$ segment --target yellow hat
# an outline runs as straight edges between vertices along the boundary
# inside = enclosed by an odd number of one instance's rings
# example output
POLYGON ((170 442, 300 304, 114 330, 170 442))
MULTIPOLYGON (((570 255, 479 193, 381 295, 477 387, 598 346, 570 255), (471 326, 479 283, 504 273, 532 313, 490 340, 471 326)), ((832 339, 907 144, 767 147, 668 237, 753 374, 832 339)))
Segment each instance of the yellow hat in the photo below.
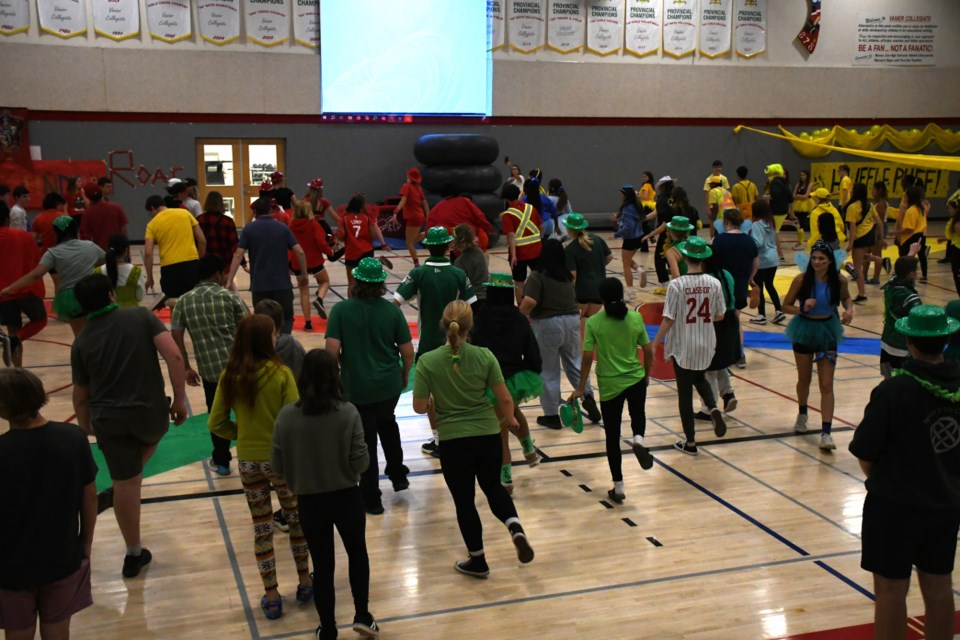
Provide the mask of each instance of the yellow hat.
POLYGON ((823 200, 830 199, 830 192, 825 188, 821 187, 812 192, 809 193, 809 196, 817 198, 823 200))
POLYGON ((781 164, 777 163, 768 165, 765 169, 765 174, 769 175, 784 176, 784 170, 781 164))

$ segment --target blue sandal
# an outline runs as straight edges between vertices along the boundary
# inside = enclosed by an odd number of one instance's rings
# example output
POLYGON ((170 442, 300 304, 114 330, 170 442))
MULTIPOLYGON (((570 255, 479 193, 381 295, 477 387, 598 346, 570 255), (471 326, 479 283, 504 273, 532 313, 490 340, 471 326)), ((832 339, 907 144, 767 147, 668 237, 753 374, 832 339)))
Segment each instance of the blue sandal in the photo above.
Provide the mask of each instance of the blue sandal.
MULTIPOLYGON (((283 615, 282 598, 275 601, 268 601, 265 594, 261 599, 261 607, 267 619, 274 620, 279 618, 283 615)), ((299 589, 298 591, 298 597, 299 595, 299 589)))
POLYGON ((306 603, 310 601, 313 597, 313 587, 310 585, 304 585, 300 584, 302 585, 298 585, 296 592, 296 600, 300 603, 306 603))

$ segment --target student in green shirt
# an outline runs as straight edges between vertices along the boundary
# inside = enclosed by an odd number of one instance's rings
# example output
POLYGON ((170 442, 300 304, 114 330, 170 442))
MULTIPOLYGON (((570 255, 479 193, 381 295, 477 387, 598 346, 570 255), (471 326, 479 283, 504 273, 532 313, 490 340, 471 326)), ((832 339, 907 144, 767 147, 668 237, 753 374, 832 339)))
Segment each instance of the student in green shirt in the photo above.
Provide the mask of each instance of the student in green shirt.
POLYGON ((570 396, 569 401, 582 397, 587 386, 596 348, 597 372, 597 383, 600 399, 600 410, 606 435, 606 452, 614 486, 608 493, 609 498, 619 504, 625 499, 621 462, 620 440, 623 405, 627 403, 633 436, 632 450, 644 470, 652 468, 653 458, 644 444, 645 426, 645 408, 648 380, 644 366, 638 357, 637 346, 642 348, 643 362, 650 363, 653 359, 653 350, 641 314, 627 309, 622 282, 615 278, 606 278, 600 284, 599 293, 604 309, 587 320, 585 329, 579 387, 570 396))
POLYGON ((468 558, 454 563, 458 572, 478 578, 487 578, 489 570, 484 554, 481 521, 475 505, 476 484, 480 486, 494 515, 507 526, 521 563, 530 563, 535 556, 521 525, 512 498, 500 482, 502 455, 500 429, 502 423, 515 433, 519 426, 514 414, 513 402, 496 359, 489 350, 468 343, 467 338, 473 324, 473 312, 465 300, 456 300, 447 305, 442 314, 442 325, 446 333, 447 343, 421 357, 416 365, 412 408, 419 414, 435 412, 437 433, 440 441, 439 454, 443 476, 456 506, 458 524, 469 554, 468 558), (489 388, 498 402, 492 407, 486 395, 489 388))

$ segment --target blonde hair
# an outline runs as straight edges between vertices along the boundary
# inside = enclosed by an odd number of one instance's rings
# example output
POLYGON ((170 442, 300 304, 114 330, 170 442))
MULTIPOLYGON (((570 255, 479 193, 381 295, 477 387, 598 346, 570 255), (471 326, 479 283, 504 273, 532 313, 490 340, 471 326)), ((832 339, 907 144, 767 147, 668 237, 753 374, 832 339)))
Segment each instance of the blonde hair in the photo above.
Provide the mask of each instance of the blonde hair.
POLYGON ((461 338, 471 330, 473 323, 473 311, 469 304, 462 300, 454 300, 445 307, 442 318, 441 323, 447 333, 447 341, 450 346, 453 357, 453 370, 459 374, 459 369, 461 338))
POLYGON ((294 208, 293 219, 308 219, 313 218, 313 212, 311 203, 308 201, 298 201, 294 208))
POLYGON ((583 249, 587 251, 591 251, 593 247, 593 242, 586 231, 582 229, 577 229, 579 230, 574 230, 576 238, 579 243, 583 249))
POLYGON ((456 226, 453 230, 454 241, 453 242, 455 250, 461 253, 467 249, 474 246, 476 237, 472 228, 468 225, 463 223, 456 226))

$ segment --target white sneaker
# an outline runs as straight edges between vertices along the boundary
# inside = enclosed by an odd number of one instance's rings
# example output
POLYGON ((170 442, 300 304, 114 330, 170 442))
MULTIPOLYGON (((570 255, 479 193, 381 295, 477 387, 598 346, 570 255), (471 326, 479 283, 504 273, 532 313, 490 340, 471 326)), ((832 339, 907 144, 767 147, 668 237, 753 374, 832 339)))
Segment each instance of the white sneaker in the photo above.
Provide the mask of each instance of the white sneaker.
POLYGON ((643 267, 641 266, 637 269, 638 275, 639 284, 640 288, 645 288, 647 285, 647 274, 643 267))
POLYGON ((755 317, 750 319, 749 322, 753 324, 761 325, 765 325, 768 321, 764 315, 758 315, 755 317))
POLYGON ((808 415, 804 414, 798 414, 795 423, 794 427, 794 431, 799 434, 806 434, 808 431, 808 415))
POLYGON ((832 438, 831 434, 827 433, 822 433, 820 437, 820 441, 819 448, 825 451, 831 451, 836 449, 836 446, 832 438))

